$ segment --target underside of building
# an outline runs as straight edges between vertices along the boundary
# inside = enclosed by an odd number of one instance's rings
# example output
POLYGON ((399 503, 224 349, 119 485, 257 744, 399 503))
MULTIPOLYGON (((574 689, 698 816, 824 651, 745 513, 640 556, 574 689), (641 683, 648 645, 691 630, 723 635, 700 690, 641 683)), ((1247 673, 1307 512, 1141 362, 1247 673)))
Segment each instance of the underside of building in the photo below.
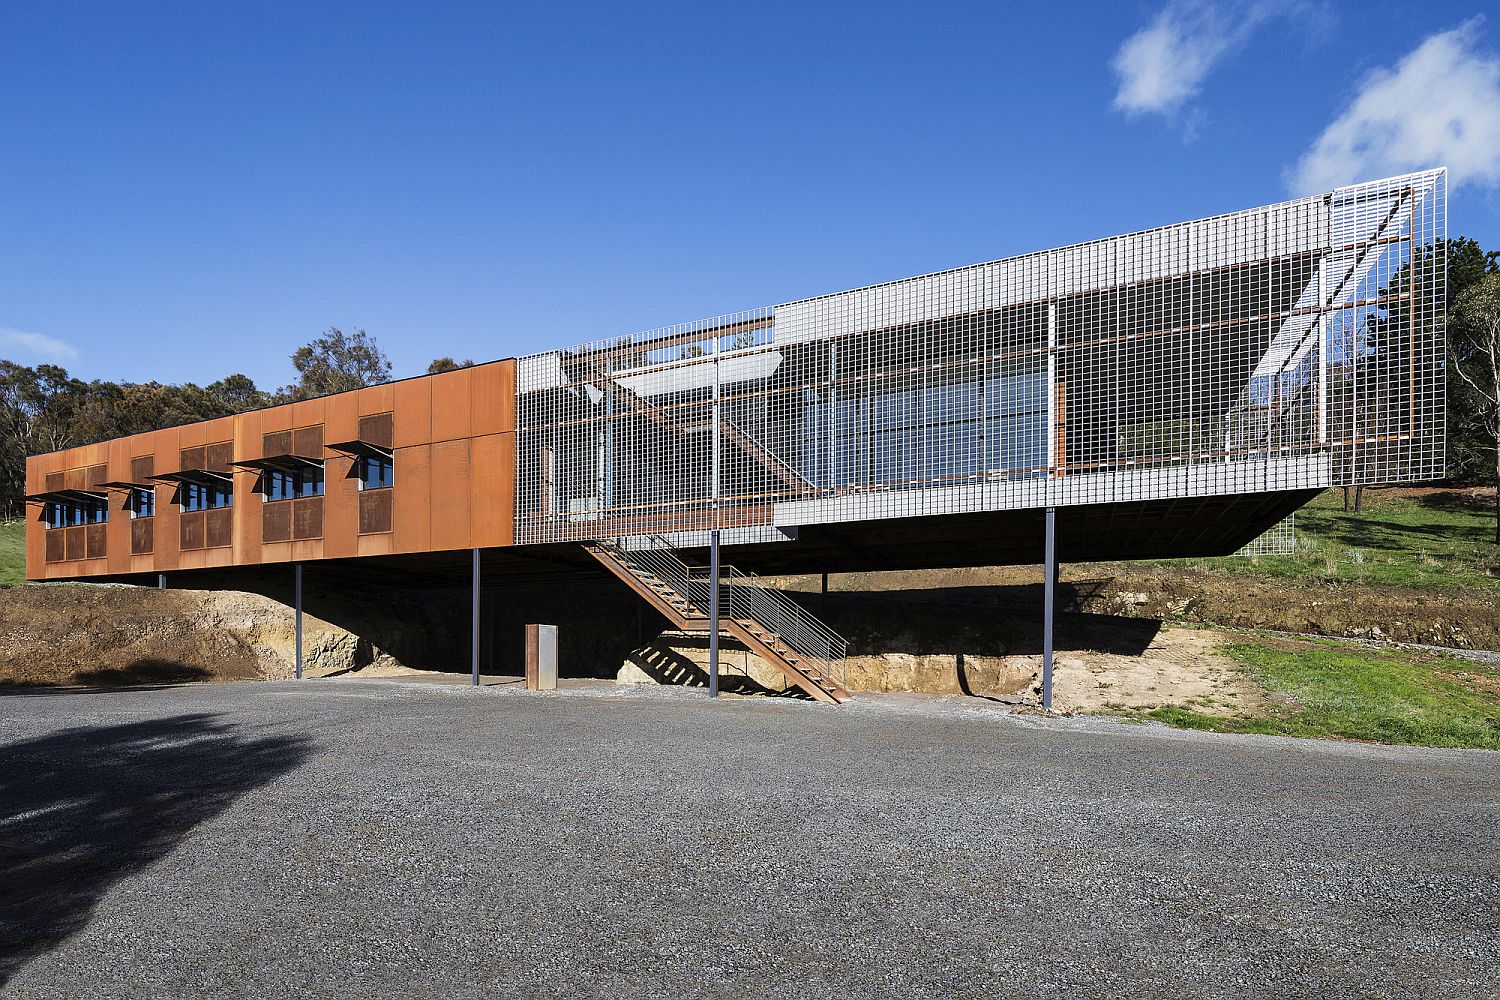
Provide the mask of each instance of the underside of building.
POLYGON ((1444 475, 1445 172, 1437 170, 1342 188, 1319 196, 248 413, 34 457, 28 463, 28 578, 146 581, 314 564, 353 579, 440 579, 468 568, 475 578, 515 583, 613 574, 680 628, 727 632, 778 663, 813 697, 842 701, 840 638, 757 575, 1227 555, 1242 549, 1326 487, 1426 480, 1444 475))

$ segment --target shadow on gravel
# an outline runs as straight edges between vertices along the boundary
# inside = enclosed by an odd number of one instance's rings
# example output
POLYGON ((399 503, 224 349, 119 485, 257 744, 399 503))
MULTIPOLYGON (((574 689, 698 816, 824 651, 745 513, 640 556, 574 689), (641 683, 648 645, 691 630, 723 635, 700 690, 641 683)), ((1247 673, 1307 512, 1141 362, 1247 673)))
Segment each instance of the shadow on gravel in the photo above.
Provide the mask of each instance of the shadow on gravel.
POLYGON ((245 738, 209 714, 193 714, 132 724, 72 729, 0 748, 0 989, 26 961, 83 928, 99 899, 117 882, 160 859, 199 824, 221 813, 242 795, 297 767, 312 751, 306 738, 245 738))
POLYGON ((74 676, 76 683, 88 685, 170 684, 206 680, 212 677, 211 672, 198 666, 176 660, 154 657, 142 657, 132 661, 122 668, 103 668, 77 672, 74 676))

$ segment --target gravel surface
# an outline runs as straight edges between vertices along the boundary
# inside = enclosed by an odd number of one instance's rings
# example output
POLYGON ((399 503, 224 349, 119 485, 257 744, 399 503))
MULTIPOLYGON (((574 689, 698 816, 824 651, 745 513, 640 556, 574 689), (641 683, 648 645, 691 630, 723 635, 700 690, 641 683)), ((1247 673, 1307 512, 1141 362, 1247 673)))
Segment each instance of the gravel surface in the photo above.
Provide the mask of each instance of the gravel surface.
POLYGON ((1493 997, 1500 989, 1500 753, 1426 750, 1175 732, 1156 727, 1015 715, 981 700, 865 695, 841 709, 777 699, 707 701, 701 691, 586 687, 545 695, 391 682, 310 681, 6 694, 0 705, 0 995, 19 997, 915 997, 1060 996, 1493 997))

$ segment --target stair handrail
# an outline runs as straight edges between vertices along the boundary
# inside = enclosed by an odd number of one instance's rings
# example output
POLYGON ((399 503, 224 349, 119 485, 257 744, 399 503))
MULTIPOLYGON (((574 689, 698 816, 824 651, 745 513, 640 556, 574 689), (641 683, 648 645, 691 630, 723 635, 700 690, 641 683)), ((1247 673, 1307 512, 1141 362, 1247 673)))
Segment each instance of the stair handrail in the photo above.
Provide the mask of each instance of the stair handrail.
MULTIPOLYGON (((748 619, 772 634, 802 659, 821 667, 821 673, 844 686, 848 640, 754 573, 729 565, 720 566, 720 617, 731 620, 748 619)), ((706 619, 711 601, 711 579, 709 567, 693 566, 678 556, 668 540, 658 535, 647 535, 647 546, 627 550, 620 542, 604 540, 599 543, 616 560, 639 576, 654 576, 682 596, 697 615, 706 619)))
POLYGON ((823 674, 844 685, 848 644, 846 639, 800 605, 767 583, 758 574, 724 565, 721 604, 724 617, 735 619, 748 618, 772 633, 799 657, 814 661, 823 668, 823 674))

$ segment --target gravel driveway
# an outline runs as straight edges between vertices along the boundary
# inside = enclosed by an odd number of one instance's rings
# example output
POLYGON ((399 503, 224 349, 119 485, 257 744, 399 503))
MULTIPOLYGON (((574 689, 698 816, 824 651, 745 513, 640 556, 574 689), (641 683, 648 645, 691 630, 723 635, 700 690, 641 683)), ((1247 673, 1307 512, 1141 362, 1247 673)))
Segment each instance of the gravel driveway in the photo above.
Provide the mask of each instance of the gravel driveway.
POLYGON ((865 696, 840 709, 777 699, 707 701, 700 691, 587 686, 552 694, 386 682, 307 681, 0 695, 0 995, 20 997, 841 997, 1120 996, 1493 997, 1500 989, 1500 753, 1381 748, 1275 738, 1199 735, 1092 720, 1038 720, 980 700, 865 696))

